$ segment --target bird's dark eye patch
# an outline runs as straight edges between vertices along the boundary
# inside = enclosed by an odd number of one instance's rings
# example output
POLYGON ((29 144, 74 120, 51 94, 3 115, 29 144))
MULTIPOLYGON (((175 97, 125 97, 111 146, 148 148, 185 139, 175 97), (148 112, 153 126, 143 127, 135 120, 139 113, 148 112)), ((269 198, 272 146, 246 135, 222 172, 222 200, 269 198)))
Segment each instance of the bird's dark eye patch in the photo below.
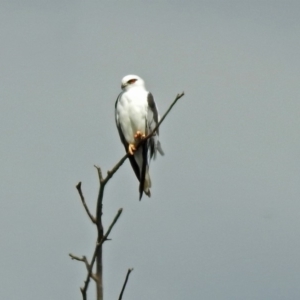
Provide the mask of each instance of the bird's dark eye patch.
POLYGON ((132 79, 127 82, 128 84, 132 84, 136 82, 138 80, 136 79, 132 79))

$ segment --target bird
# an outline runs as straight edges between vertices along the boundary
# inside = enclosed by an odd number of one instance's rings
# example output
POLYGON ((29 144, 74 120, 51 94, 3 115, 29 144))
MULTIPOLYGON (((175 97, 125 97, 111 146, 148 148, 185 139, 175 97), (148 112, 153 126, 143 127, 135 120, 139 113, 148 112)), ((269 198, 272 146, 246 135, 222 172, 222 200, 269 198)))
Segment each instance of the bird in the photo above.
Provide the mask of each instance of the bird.
POLYGON ((157 128, 154 134, 138 147, 137 146, 144 138, 154 130, 159 120, 158 110, 152 94, 146 90, 144 79, 136 75, 128 75, 122 78, 121 85, 122 92, 118 96, 115 103, 115 121, 121 141, 129 155, 129 160, 136 176, 140 183, 139 186, 139 199, 140 201, 144 192, 149 197, 151 196, 151 181, 149 171, 149 165, 151 158, 155 159, 158 151, 162 155, 164 155, 160 142, 158 138, 159 134, 159 128, 157 128))

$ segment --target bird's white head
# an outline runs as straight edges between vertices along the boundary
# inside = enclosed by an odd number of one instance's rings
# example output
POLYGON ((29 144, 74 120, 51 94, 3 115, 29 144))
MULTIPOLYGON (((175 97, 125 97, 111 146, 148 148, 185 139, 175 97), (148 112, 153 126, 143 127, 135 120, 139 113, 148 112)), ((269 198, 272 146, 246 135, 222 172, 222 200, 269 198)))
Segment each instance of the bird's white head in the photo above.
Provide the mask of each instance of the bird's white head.
POLYGON ((144 87, 145 89, 145 83, 143 79, 136 75, 128 75, 124 77, 121 82, 121 86, 122 90, 128 90, 133 87, 144 87))

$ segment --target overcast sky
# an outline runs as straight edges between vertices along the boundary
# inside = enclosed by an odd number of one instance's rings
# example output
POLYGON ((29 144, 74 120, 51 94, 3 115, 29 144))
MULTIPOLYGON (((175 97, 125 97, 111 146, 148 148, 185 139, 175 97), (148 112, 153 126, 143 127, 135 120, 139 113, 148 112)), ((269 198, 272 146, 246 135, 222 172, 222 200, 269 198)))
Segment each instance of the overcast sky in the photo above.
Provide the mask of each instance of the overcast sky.
MULTIPOLYGON (((300 1, 138 1, 2 0, 0 14, 0 166, 0 244, 0 299, 25 300, 81 299, 80 289, 87 273, 83 265, 70 259, 68 253, 91 256, 95 245, 96 233, 81 204, 75 186, 80 180, 89 206, 94 211, 98 189, 98 180, 94 164, 100 165, 104 171, 113 167, 124 153, 114 122, 114 102, 119 93, 122 76, 135 73, 145 80, 147 88, 153 93, 161 113, 165 111, 178 92, 185 91, 186 96, 181 99, 161 127, 161 142, 166 155, 151 163, 152 197, 138 201, 138 183, 127 161, 106 188, 104 203, 104 224, 106 229, 119 208, 123 206, 123 213, 104 248, 104 285, 105 299, 117 299, 128 268, 134 267, 123 299, 149 299, 288 300, 300 299, 300 164, 299 159, 300 97, 300 1)), ((90 299, 94 299, 95 289, 92 283, 89 290, 90 299)))

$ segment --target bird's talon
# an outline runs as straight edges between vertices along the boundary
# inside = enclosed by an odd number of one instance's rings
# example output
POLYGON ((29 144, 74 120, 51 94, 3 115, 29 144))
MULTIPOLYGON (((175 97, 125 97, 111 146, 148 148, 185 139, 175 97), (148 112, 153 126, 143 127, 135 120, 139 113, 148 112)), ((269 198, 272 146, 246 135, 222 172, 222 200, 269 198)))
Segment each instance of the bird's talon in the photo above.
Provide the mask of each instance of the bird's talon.
POLYGON ((141 135, 142 133, 139 131, 138 130, 134 136, 135 139, 138 139, 141 135))
POLYGON ((135 135, 134 136, 135 140, 139 141, 145 138, 146 137, 145 134, 144 135, 141 131, 137 131, 135 135))
POLYGON ((129 144, 128 149, 129 154, 132 155, 133 155, 136 149, 135 145, 133 144, 129 144))

